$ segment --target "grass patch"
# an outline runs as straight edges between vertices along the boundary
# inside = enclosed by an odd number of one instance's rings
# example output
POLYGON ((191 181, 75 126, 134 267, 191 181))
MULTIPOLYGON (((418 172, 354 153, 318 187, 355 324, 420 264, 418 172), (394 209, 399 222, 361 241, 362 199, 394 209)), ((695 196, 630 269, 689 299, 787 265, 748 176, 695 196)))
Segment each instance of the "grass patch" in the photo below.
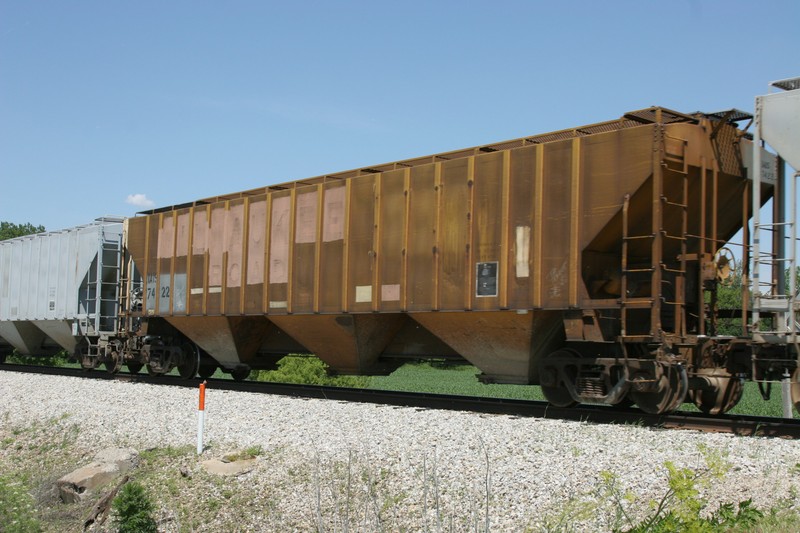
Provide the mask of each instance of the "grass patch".
POLYGON ((475 366, 464 364, 446 364, 434 362, 406 363, 389 376, 372 376, 368 388, 380 390, 390 390, 410 392, 419 392, 527 400, 544 400, 539 386, 500 384, 485 384, 479 381, 476 376, 480 373, 475 366))
POLYGON ((51 356, 35 356, 21 355, 16 350, 6 358, 6 363, 14 364, 27 365, 64 367, 69 365, 69 354, 65 351, 61 351, 51 356))
POLYGON ((10 533, 40 531, 41 527, 38 517, 34 499, 29 493, 30 489, 14 476, 0 475, 0 525, 0 530, 10 533))
POLYGON ((79 447, 80 428, 69 420, 67 415, 44 421, 38 421, 29 425, 7 426, 0 425, 0 494, 0 531, 75 531, 75 524, 81 524, 94 502, 66 505, 61 502, 54 483, 58 478, 91 460, 87 453, 79 447), (13 514, 9 521, 9 513, 13 514))
POLYGON ((263 447, 259 445, 254 445, 256 446, 251 446, 243 450, 227 454, 224 456, 224 460, 231 462, 254 459, 264 454, 265 453, 263 447))

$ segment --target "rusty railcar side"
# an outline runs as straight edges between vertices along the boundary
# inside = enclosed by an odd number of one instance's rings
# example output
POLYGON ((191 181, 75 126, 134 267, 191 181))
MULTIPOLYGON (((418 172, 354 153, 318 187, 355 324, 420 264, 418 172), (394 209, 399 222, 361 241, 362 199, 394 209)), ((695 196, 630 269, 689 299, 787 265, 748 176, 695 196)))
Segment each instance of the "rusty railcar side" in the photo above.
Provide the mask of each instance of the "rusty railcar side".
POLYGON ((456 352, 474 364, 492 381, 537 383, 537 360, 568 342, 596 343, 686 341, 707 328, 701 274, 713 261, 713 254, 744 224, 748 186, 740 153, 741 132, 732 124, 655 107, 626 114, 619 120, 458 151, 370 167, 197 201, 191 204, 156 210, 128 221, 127 246, 145 281, 143 315, 163 318, 225 366, 256 363, 256 354, 305 348, 341 372, 378 371, 382 352, 415 354, 425 342, 436 350, 456 352))

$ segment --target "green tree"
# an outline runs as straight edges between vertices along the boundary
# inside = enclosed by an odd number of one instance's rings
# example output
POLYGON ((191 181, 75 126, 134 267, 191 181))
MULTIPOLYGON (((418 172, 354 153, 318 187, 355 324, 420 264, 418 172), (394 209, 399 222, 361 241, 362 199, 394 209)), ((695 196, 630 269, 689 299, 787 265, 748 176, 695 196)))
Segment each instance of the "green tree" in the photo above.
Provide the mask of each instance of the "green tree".
MULTIPOLYGON (((742 305, 742 292, 743 288, 742 265, 738 263, 728 283, 718 285, 717 290, 717 307, 720 310, 733 309, 741 309, 742 305)), ((723 318, 718 320, 717 325, 717 334, 722 335, 726 335, 737 336, 742 334, 742 321, 739 317, 734 319, 728 318, 723 318)))
POLYGON ((17 224, 0 220, 0 241, 45 231, 45 227, 41 225, 35 226, 29 223, 21 224, 17 224))
MULTIPOLYGON (((717 307, 719 310, 734 309, 740 309, 742 302, 743 279, 741 265, 738 263, 729 283, 718 286, 717 297, 717 307)), ((742 329, 742 320, 738 318, 734 319, 724 318, 718 321, 717 326, 717 333, 721 335, 730 335, 734 336, 741 335, 742 329)), ((790 273, 788 267, 785 272, 785 288, 784 293, 789 295, 790 285, 790 273)), ((795 290, 800 292, 800 267, 795 271, 795 290)), ((763 328, 768 328, 766 322, 763 328)))

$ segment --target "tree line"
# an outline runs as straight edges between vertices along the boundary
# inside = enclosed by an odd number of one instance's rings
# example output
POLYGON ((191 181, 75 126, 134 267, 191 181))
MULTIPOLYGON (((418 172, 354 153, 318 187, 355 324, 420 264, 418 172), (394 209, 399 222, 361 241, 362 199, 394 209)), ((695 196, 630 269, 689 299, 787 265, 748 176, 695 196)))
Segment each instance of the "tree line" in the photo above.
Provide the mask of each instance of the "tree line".
POLYGON ((31 223, 17 224, 10 222, 0 221, 0 241, 14 238, 36 233, 45 232, 45 227, 42 225, 35 226, 31 223))

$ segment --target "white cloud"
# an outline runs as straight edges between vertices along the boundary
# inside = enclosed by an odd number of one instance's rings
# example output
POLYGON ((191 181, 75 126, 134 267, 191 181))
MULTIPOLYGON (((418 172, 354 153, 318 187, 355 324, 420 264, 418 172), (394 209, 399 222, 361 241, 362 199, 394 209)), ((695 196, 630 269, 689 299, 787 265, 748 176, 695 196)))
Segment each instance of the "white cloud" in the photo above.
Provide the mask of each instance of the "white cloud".
POLYGON ((154 207, 155 203, 144 194, 138 193, 128 195, 125 201, 126 203, 137 207, 144 208, 149 208, 154 207))

